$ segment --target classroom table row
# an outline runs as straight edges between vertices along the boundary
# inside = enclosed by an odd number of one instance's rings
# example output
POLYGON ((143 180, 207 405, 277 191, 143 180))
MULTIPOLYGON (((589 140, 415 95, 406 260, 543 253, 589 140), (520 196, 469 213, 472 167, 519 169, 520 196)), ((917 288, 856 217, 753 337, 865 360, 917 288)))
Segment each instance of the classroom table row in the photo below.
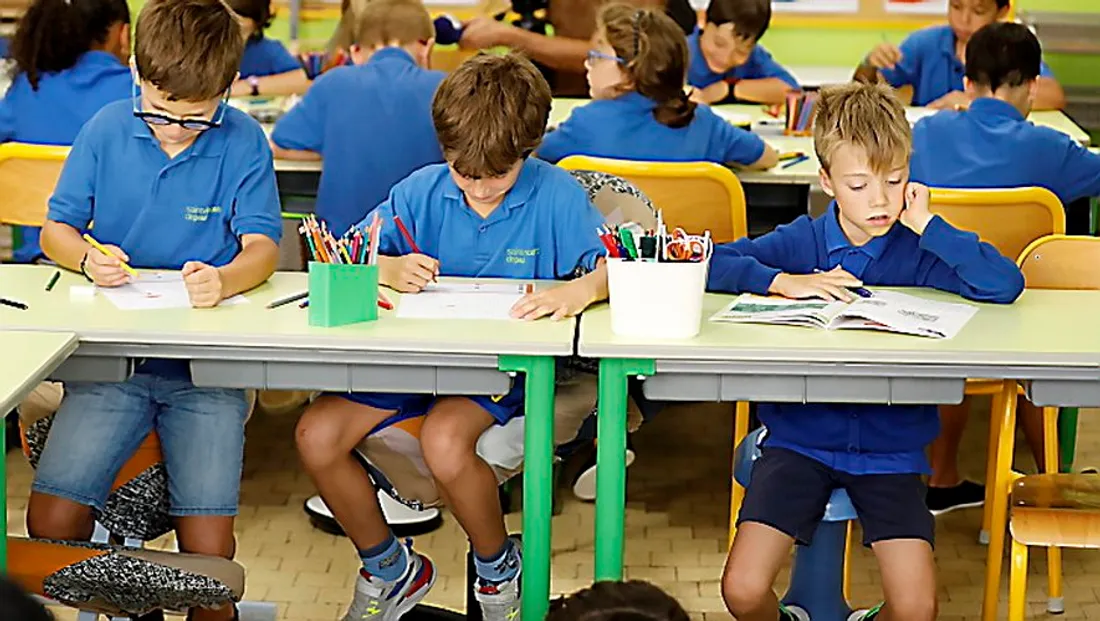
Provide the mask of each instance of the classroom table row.
MULTIPOLYGON (((575 354, 600 359, 595 579, 621 578, 624 540, 626 389, 628 377, 644 376, 643 390, 650 399, 673 401, 760 401, 957 404, 962 398, 966 377, 1025 381, 1029 398, 1038 405, 1100 407, 1100 331, 1081 331, 1074 326, 1091 325, 1100 292, 1028 290, 1014 306, 984 306, 958 336, 946 341, 877 333, 711 323, 704 320, 732 298, 724 295, 706 294, 701 333, 693 339, 660 341, 617 336, 611 331, 609 306, 600 305, 569 321, 420 320, 396 318, 395 311, 382 311, 378 321, 335 328, 309 327, 306 311, 293 304, 269 310, 267 303, 306 289, 307 274, 280 273, 245 296, 249 303, 212 309, 176 309, 134 312, 118 310, 102 296, 73 295, 73 289, 88 286, 80 275, 65 273, 50 293, 44 288, 55 270, 37 266, 0 266, 0 295, 27 303, 28 311, 0 305, 0 326, 7 330, 76 334, 78 348, 53 372, 28 360, 26 367, 39 369, 22 384, 33 383, 46 373, 61 381, 84 380, 119 381, 129 376, 140 357, 188 358, 197 385, 260 389, 401 391, 437 394, 502 394, 518 372, 527 375, 524 490, 523 617, 537 620, 546 613, 549 589, 555 357, 575 354)), ((1005 509, 1003 493, 991 532, 1004 538, 1005 509)), ((1000 558, 991 545, 989 571, 1000 571, 1000 558)), ((33 355, 34 347, 5 349, 18 356, 33 355)), ((941 300, 952 296, 922 290, 916 294, 941 300)), ((18 401, 22 388, 6 398, 18 401)))

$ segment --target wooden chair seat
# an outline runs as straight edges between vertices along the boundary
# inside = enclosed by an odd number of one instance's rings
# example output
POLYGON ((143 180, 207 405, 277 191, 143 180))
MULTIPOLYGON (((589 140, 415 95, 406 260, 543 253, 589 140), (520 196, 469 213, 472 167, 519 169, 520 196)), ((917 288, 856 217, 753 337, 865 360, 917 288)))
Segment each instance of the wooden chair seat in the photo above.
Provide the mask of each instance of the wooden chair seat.
POLYGON ((1017 480, 1012 487, 1010 528, 1014 538, 1025 545, 1070 547, 1079 548, 1100 548, 1100 475, 1088 474, 1059 474, 1028 475, 1017 480))
POLYGON ((26 590, 75 608, 110 615, 140 615, 156 610, 182 612, 194 607, 217 608, 242 599, 246 574, 242 566, 227 559, 198 555, 127 548, 105 544, 61 542, 8 537, 9 576, 26 590))

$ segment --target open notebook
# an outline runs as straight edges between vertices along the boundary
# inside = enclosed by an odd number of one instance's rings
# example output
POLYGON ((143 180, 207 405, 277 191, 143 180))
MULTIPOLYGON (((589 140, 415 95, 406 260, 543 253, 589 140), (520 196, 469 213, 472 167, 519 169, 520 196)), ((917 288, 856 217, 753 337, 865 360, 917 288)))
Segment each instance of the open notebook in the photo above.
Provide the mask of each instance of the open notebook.
POLYGON ((861 297, 850 303, 813 300, 793 300, 777 297, 764 297, 751 294, 743 294, 711 317, 711 321, 742 323, 756 323, 803 326, 830 329, 862 329, 879 330, 935 338, 953 338, 979 309, 975 306, 967 304, 936 302, 892 291, 875 291, 868 297, 861 297))

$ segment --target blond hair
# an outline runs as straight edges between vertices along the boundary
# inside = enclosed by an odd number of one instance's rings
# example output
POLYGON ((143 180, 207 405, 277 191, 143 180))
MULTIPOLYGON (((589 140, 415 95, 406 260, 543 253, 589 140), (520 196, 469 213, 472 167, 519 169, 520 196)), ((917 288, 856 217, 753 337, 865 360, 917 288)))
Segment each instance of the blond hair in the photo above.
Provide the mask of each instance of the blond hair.
POLYGON ((135 31, 134 56, 139 76, 167 94, 173 100, 198 102, 217 98, 228 90, 237 76, 244 48, 241 26, 232 10, 221 0, 149 0, 140 11, 135 31))
POLYGON ((419 0, 374 0, 354 10, 351 37, 353 42, 367 49, 393 44, 404 45, 420 42, 425 43, 434 37, 434 27, 428 11, 419 0))
POLYGON ((908 165, 912 148, 912 135, 903 106, 888 86, 859 83, 850 83, 822 89, 816 107, 813 131, 815 151, 823 168, 829 172, 832 155, 841 145, 849 144, 863 149, 872 171, 883 173, 908 165))
POLYGON ((499 177, 510 171, 516 162, 530 155, 540 144, 548 121, 552 98, 549 85, 535 66, 524 57, 514 53, 501 56, 481 53, 466 61, 442 81, 433 99, 432 118, 444 157, 458 174, 472 179, 499 177))

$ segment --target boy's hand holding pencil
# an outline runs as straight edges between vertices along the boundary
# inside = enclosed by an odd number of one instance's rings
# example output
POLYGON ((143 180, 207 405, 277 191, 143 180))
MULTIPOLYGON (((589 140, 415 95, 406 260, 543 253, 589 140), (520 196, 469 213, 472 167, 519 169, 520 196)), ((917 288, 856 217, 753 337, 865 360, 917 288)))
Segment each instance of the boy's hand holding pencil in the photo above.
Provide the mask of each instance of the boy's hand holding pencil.
POLYGON ((379 263, 380 271, 379 275, 381 283, 397 291, 404 293, 416 293, 421 291, 429 284, 438 279, 439 271, 439 261, 433 258, 419 253, 413 253, 398 257, 379 257, 379 263))
MULTIPOLYGON (((129 257, 123 250, 113 245, 103 245, 91 239, 84 263, 84 271, 94 284, 103 287, 117 287, 129 283, 136 272, 128 265, 129 257)), ((89 236, 85 235, 85 240, 89 241, 89 236)))

